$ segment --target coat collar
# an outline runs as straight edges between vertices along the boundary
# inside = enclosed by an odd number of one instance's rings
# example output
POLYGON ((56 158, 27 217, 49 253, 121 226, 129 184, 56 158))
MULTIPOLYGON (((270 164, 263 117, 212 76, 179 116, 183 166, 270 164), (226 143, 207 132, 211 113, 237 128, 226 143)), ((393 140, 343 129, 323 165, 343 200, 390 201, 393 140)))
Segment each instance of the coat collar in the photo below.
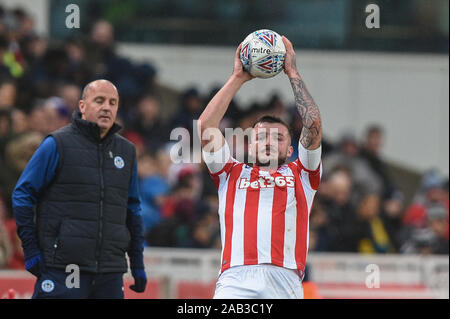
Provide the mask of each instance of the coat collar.
POLYGON ((100 138, 100 128, 97 124, 93 122, 87 121, 81 118, 81 112, 77 109, 72 115, 72 125, 79 131, 86 136, 92 140, 97 143, 103 143, 110 140, 114 134, 118 132, 122 127, 116 123, 111 127, 103 139, 100 138))

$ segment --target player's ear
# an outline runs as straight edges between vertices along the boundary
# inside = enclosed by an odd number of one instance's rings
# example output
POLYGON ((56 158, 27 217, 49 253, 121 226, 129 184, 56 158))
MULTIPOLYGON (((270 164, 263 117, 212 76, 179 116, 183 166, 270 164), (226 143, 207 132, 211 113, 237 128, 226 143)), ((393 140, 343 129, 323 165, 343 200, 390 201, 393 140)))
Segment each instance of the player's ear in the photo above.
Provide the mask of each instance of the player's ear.
POLYGON ((288 147, 287 158, 290 158, 292 155, 294 150, 295 149, 291 146, 288 147))

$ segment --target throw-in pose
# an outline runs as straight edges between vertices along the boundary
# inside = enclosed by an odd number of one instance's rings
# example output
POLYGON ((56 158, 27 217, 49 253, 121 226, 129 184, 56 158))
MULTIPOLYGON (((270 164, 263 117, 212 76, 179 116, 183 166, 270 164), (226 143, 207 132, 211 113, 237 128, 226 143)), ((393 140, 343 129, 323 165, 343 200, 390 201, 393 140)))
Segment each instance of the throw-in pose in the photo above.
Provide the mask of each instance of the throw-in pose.
POLYGON ((300 138, 298 159, 290 163, 285 162, 293 153, 289 127, 280 119, 270 116, 264 116, 254 124, 248 150, 254 166, 239 162, 231 156, 230 149, 222 134, 214 134, 231 101, 241 86, 253 77, 244 71, 239 58, 240 46, 236 50, 233 73, 226 83, 209 103, 199 119, 198 127, 202 142, 203 156, 218 190, 222 249, 220 274, 216 287, 214 298, 303 298, 302 284, 308 247, 308 221, 312 203, 320 181, 321 173, 321 120, 318 108, 310 94, 297 70, 295 53, 291 43, 287 38, 282 37, 286 48, 284 71, 291 83, 297 108, 301 116, 303 126, 300 138))

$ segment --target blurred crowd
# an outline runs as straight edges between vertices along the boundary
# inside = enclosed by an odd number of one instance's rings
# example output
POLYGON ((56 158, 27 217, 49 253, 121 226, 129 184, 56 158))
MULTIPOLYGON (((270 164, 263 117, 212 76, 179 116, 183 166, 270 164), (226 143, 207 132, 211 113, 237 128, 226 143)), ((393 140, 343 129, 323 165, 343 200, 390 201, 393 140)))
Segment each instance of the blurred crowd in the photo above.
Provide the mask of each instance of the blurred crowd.
MULTIPOLYGON (((120 133, 134 143, 137 148, 139 184, 147 246, 206 248, 220 248, 220 232, 217 213, 218 207, 217 192, 204 164, 176 164, 171 161, 170 150, 174 142, 168 139, 173 128, 184 127, 192 134, 193 124, 217 89, 204 96, 195 88, 179 92, 158 82, 156 69, 150 64, 138 64, 116 53, 113 26, 105 21, 96 21, 86 37, 72 37, 59 42, 35 34, 33 19, 22 10, 8 10, 0 8, 0 268, 23 268, 23 256, 11 209, 11 195, 17 180, 35 150, 47 134, 70 122, 71 115, 77 108, 82 88, 93 79, 105 78, 116 84, 120 94, 120 107, 117 121, 123 128, 120 133)), ((424 175, 412 201, 407 202, 398 181, 389 174, 388 165, 380 154, 384 137, 383 129, 375 125, 368 127, 364 137, 347 133, 335 144, 323 140, 323 178, 310 217, 310 251, 382 253, 448 254, 449 230, 448 221, 449 201, 448 180, 432 169, 424 175)), ((294 130, 293 145, 296 150, 302 123, 293 105, 285 105, 277 95, 273 95, 264 105, 255 103, 244 108, 233 100, 221 126, 249 128, 262 113, 277 116, 291 124, 294 130)))

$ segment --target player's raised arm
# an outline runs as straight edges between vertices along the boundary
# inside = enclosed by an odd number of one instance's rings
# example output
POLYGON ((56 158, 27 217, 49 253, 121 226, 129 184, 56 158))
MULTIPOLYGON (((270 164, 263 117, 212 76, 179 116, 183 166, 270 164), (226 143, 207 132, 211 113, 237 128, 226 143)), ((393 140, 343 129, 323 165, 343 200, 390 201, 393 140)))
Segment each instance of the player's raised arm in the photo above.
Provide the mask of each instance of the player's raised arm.
POLYGON ((241 46, 240 44, 236 51, 234 61, 234 67, 232 75, 225 84, 211 100, 201 115, 199 119, 198 127, 201 139, 202 146, 204 147, 209 144, 212 148, 208 147, 208 151, 212 152, 221 148, 224 143, 224 138, 222 134, 204 134, 205 130, 210 129, 214 129, 218 132, 219 125, 228 108, 229 105, 236 93, 244 83, 252 79, 252 77, 249 73, 244 71, 242 64, 239 57, 241 46), (219 136, 219 139, 214 137, 219 136))
POLYGON ((292 43, 284 36, 282 38, 286 48, 286 53, 284 65, 284 70, 290 81, 294 92, 296 106, 302 119, 303 127, 300 138, 301 145, 307 150, 314 150, 320 147, 321 143, 322 135, 321 117, 317 106, 307 89, 303 80, 299 74, 296 65, 296 58, 292 43))

